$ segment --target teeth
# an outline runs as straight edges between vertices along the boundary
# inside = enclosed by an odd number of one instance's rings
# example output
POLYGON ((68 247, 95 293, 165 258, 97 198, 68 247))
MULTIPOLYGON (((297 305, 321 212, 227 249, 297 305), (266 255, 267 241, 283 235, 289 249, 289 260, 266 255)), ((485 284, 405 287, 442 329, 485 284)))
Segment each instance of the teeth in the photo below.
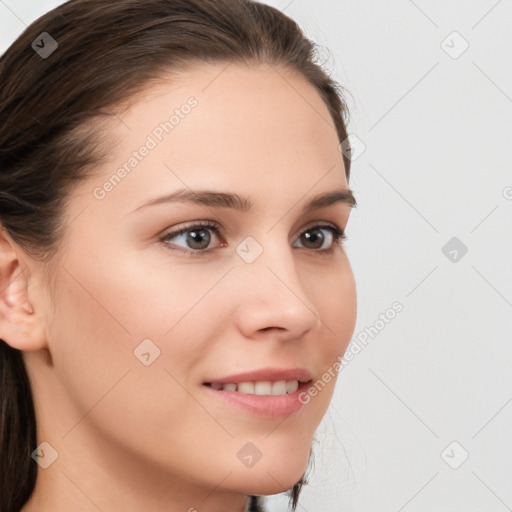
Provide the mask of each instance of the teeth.
POLYGON ((287 391, 287 393, 291 393, 295 392, 298 388, 298 381, 294 380, 296 381, 287 381, 286 385, 287 391))
POLYGON ((244 382, 237 384, 230 383, 222 384, 216 383, 210 385, 214 390, 236 391, 243 394, 253 394, 263 396, 275 395, 275 396, 293 393, 298 389, 299 385, 298 380, 292 380, 290 381, 278 381, 274 382, 268 381, 248 382, 244 382))
POLYGON ((272 395, 272 384, 269 380, 264 382, 256 382, 254 385, 254 393, 257 395, 272 395))
POLYGON ((254 394, 255 392, 255 386, 254 382, 242 382, 244 383, 239 383, 237 389, 238 392, 244 394, 254 394))
POLYGON ((272 394, 275 395, 279 395, 286 394, 287 389, 286 386, 286 381, 277 381, 272 384, 272 394))

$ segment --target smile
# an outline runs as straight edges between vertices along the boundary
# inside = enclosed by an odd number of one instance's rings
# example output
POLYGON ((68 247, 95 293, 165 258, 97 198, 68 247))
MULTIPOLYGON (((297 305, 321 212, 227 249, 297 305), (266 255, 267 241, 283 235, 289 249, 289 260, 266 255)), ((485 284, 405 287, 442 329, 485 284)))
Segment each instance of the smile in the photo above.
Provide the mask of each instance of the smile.
POLYGON ((296 380, 283 380, 274 382, 268 381, 251 381, 241 382, 237 384, 233 383, 205 383, 206 386, 209 386, 213 389, 219 391, 227 391, 263 396, 267 395, 276 396, 294 393, 299 388, 299 382, 296 380))
POLYGON ((202 387, 207 393, 213 403, 218 403, 222 408, 231 407, 243 412, 258 416, 264 419, 280 419, 301 411, 305 405, 300 399, 300 395, 308 390, 313 381, 312 374, 306 370, 298 368, 285 370, 279 369, 264 369, 210 380, 202 383, 202 387))

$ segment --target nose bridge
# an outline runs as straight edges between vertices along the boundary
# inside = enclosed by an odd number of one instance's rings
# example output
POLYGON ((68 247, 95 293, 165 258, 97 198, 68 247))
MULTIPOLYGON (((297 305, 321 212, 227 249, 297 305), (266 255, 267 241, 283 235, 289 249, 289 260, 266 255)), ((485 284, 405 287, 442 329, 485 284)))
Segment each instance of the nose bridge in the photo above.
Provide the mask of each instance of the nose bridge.
POLYGON ((305 331, 317 327, 321 321, 314 305, 310 301, 297 270, 292 248, 287 239, 283 241, 277 232, 272 236, 262 236, 263 243, 258 242, 255 238, 248 237, 236 248, 241 260, 239 264, 239 279, 242 280, 243 298, 239 307, 239 311, 246 320, 250 318, 250 323, 254 329, 265 329, 271 327, 278 327, 286 329, 298 336, 305 331))

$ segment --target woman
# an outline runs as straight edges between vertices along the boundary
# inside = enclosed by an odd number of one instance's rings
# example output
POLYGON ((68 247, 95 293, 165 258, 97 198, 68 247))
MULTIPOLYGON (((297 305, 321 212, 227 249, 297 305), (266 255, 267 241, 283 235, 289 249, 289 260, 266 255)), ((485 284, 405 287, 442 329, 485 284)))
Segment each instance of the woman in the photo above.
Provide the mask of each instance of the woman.
POLYGON ((294 510, 305 478, 313 436, 329 404, 341 358, 355 328, 356 290, 352 271, 342 243, 354 197, 348 186, 350 166, 345 107, 339 86, 315 63, 315 48, 293 21, 274 8, 246 0, 71 0, 34 22, 0 58, 0 290, 0 510, 5 511, 226 511, 263 510, 262 496, 289 491, 294 510))

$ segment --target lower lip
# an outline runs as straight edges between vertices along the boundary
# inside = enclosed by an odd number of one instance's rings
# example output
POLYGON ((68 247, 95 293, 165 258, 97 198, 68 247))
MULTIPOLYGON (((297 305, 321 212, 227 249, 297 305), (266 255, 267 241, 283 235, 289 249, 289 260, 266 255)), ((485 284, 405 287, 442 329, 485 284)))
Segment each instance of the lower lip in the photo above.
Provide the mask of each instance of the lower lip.
POLYGON ((203 386, 211 395, 220 399, 228 403, 239 407, 264 418, 275 419, 286 417, 301 410, 304 404, 299 399, 300 394, 308 389, 311 382, 299 383, 298 389, 293 393, 282 395, 264 395, 246 394, 238 392, 220 390, 216 390, 208 386, 203 386))

